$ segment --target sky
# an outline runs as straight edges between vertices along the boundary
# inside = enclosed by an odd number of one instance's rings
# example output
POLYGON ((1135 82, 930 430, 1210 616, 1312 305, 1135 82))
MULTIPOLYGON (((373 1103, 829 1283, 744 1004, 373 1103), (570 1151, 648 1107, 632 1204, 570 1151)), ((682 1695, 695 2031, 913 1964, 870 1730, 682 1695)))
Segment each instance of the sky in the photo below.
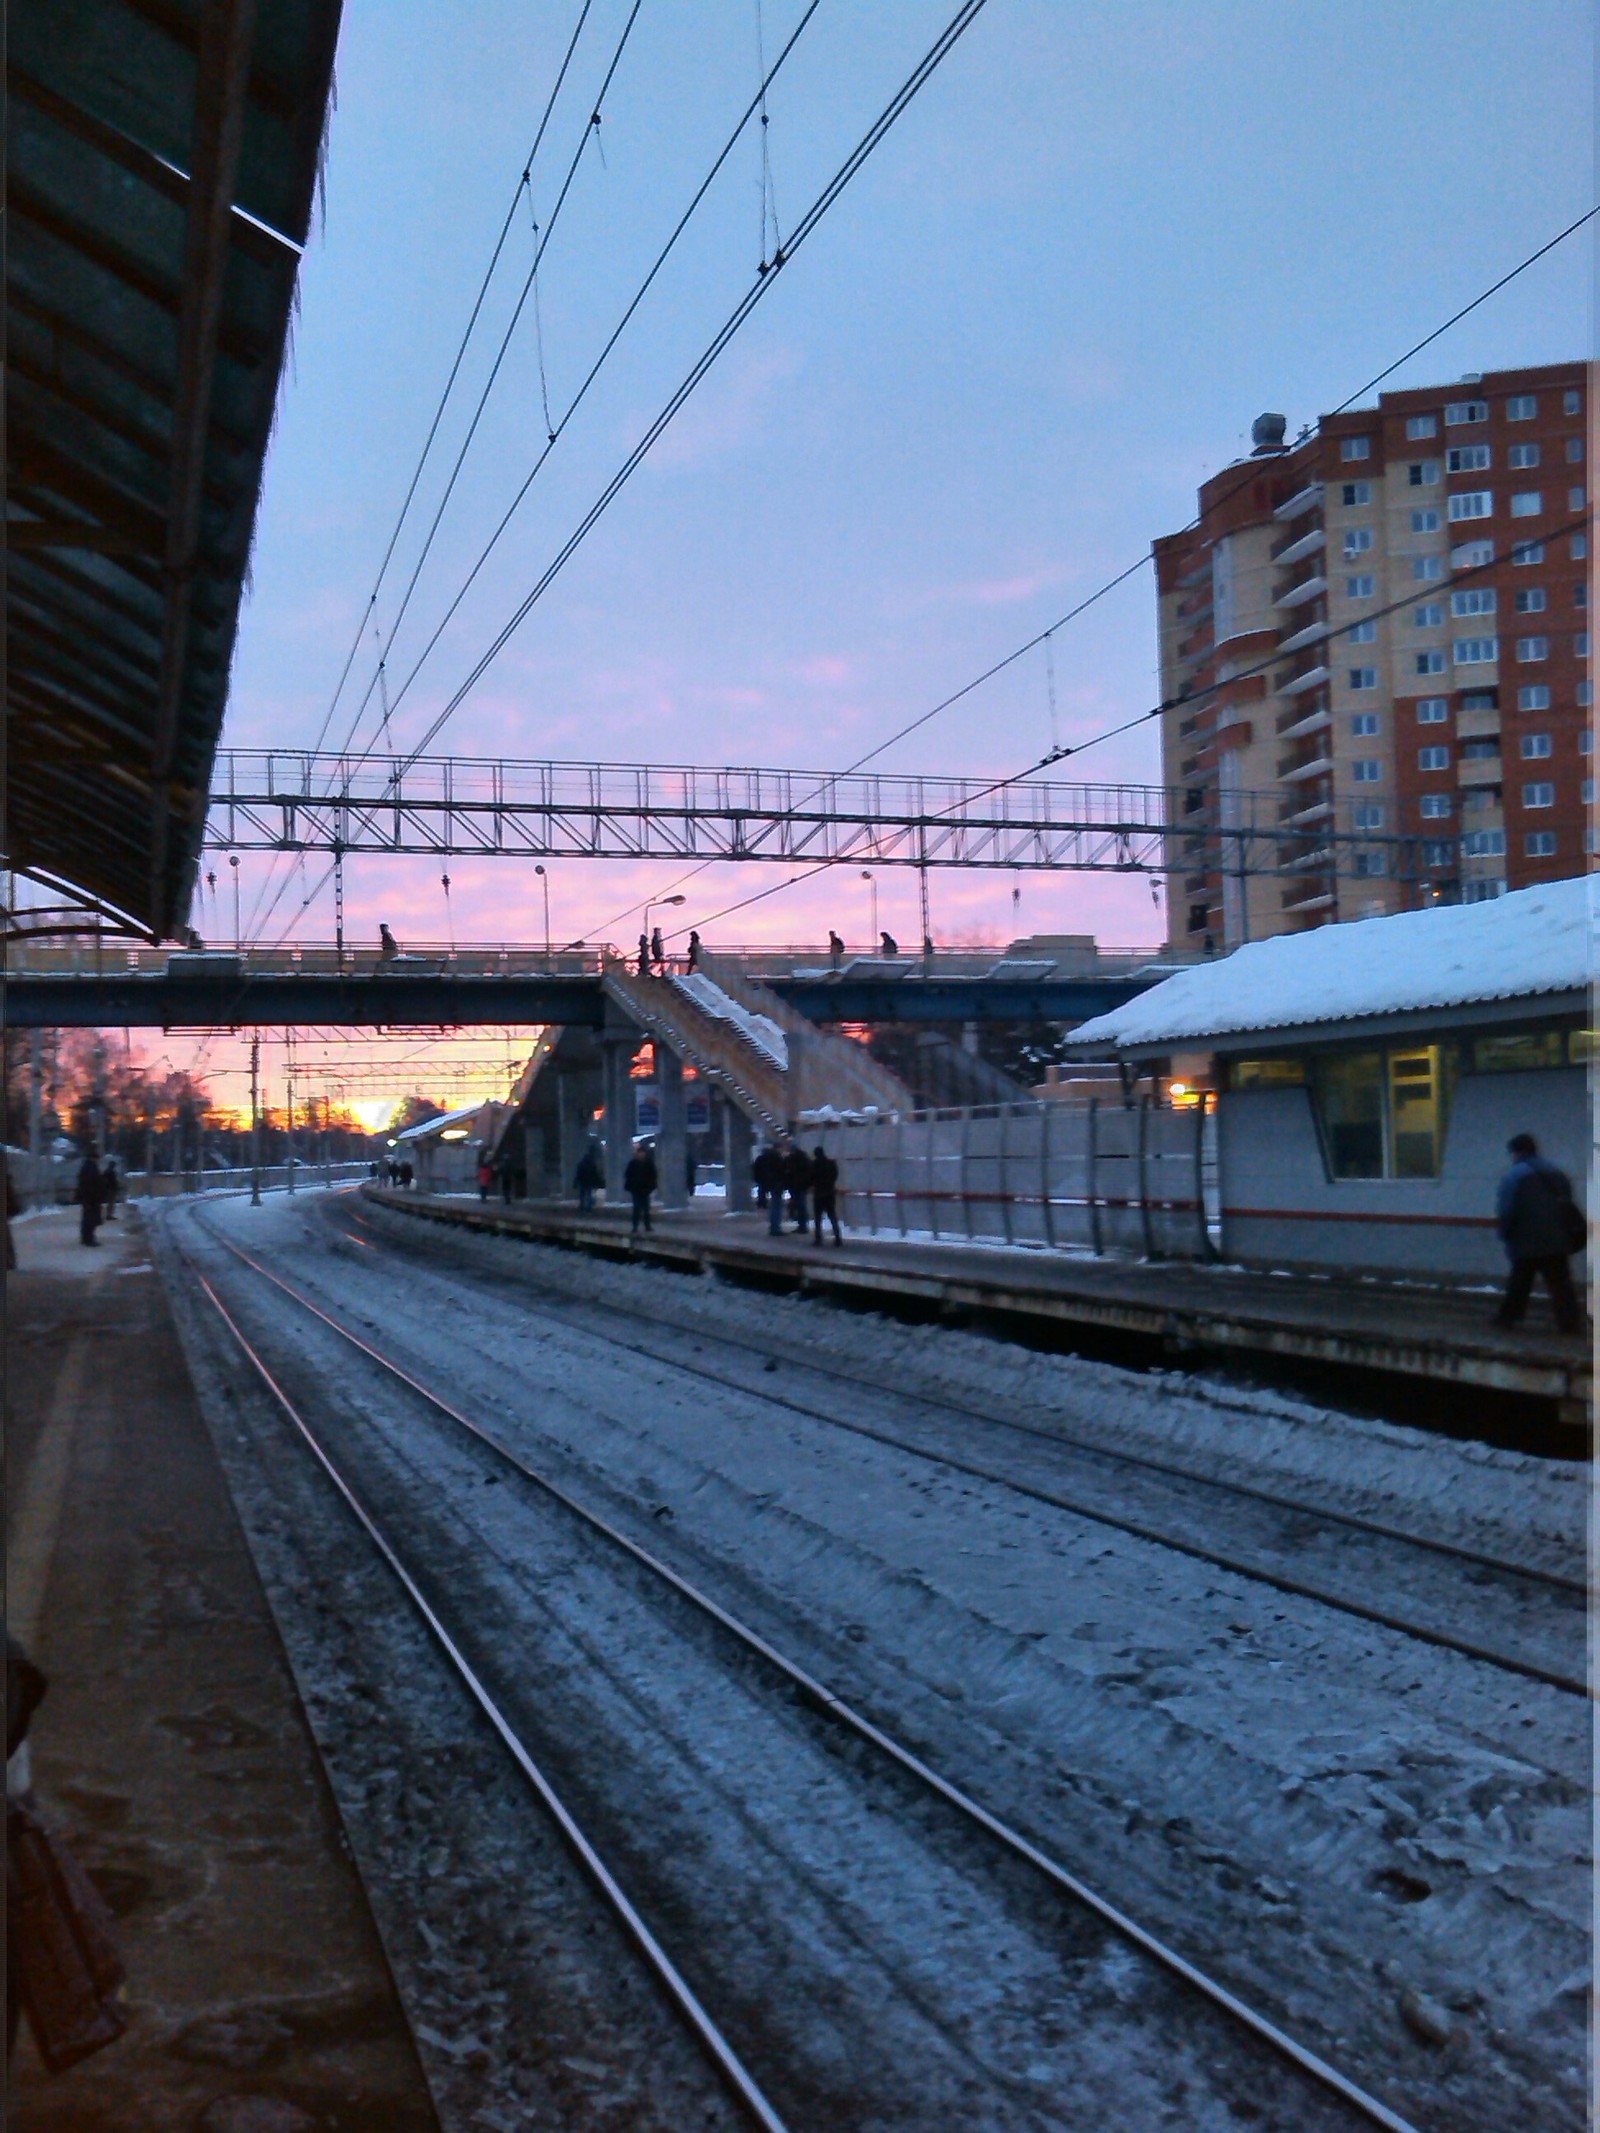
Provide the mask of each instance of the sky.
MULTIPOLYGON (((1296 428, 1341 401, 1590 204, 1594 194, 1592 13, 1576 0, 1177 5, 1177 0, 993 0, 770 288, 716 366, 433 744, 465 756, 842 768, 1051 622, 1191 515, 1197 483, 1247 448, 1252 417, 1275 408, 1296 428)), ((529 179, 517 185, 580 6, 346 1, 325 177, 265 484, 223 745, 310 746, 325 721, 353 641, 361 646, 328 725, 329 743, 377 739, 379 639, 391 702, 546 440, 545 399, 556 421, 756 87, 803 12, 802 0, 641 0, 594 128, 588 122, 634 0, 593 0, 529 179), (558 192, 576 166, 517 328, 404 614, 396 612, 558 192), (368 598, 498 233, 515 206, 500 264, 376 602, 368 598)), ((414 745, 590 507, 755 275, 763 239, 759 138, 748 131, 389 723, 397 746, 414 745)), ((1039 651, 880 759, 882 769, 1005 776, 1146 711, 1156 700, 1155 592, 1149 567, 1054 637, 1055 720, 1039 651)), ((953 13, 953 0, 821 1, 768 96, 771 198, 786 236, 953 13)), ((931 880, 935 937, 952 942, 1091 930, 1109 944, 1158 941, 1164 915, 1143 878, 939 871, 931 880)), ((358 937, 386 918, 403 940, 542 938, 540 886, 527 861, 452 861, 448 911, 436 863, 365 858, 346 863, 348 929, 358 937)), ((1594 247, 1586 232, 1389 379, 1397 387, 1590 352, 1594 247)), ((693 878, 679 919, 721 944, 867 937, 867 892, 854 869, 726 911, 784 875, 723 865, 693 878)), ((641 903, 676 879, 672 865, 554 864, 551 919, 559 938, 632 940, 641 903)), ((331 900, 298 870, 264 921, 266 861, 242 860, 245 931, 331 938, 331 900)), ((1068 765, 1074 777, 1159 782, 1155 722, 1068 765)), ((880 923, 916 939, 916 874, 879 871, 880 923)), ((212 939, 233 932, 226 862, 194 921, 212 939)))

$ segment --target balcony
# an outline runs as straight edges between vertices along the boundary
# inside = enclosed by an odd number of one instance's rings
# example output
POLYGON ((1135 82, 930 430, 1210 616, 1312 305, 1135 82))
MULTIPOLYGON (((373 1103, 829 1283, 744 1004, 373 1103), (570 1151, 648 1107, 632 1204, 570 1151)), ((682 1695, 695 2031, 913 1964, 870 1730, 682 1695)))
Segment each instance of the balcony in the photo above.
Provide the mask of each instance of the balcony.
POLYGON ((1334 864, 1332 850, 1327 845, 1318 845, 1308 852, 1284 862, 1283 870, 1292 873, 1306 873, 1325 872, 1334 864))
POLYGON ((1328 799, 1321 799, 1297 810, 1280 814, 1279 828, 1294 829, 1306 827, 1331 818, 1333 814, 1333 802, 1328 799))
POLYGON ((1282 696, 1291 697, 1299 695, 1326 682, 1330 675, 1330 668, 1324 663, 1317 663, 1295 674, 1286 682, 1277 684, 1277 693, 1282 696))
POLYGON ((1326 529, 1319 525, 1270 551, 1270 561, 1280 569, 1297 563, 1324 549, 1327 543, 1326 529))
POLYGON ((1328 754, 1319 752, 1309 756, 1293 755, 1280 758, 1276 774, 1280 783, 1300 784, 1314 778, 1332 775, 1333 759, 1328 754))
POLYGON ((1281 740, 1296 740, 1330 728, 1332 715, 1325 704, 1311 709, 1296 708, 1281 714, 1275 728, 1276 737, 1281 740))
POLYGON ((1334 899, 1331 891, 1307 886, 1309 893, 1305 893, 1300 889, 1284 891, 1281 908, 1285 915, 1306 914, 1333 908, 1334 899))
POLYGON ((1318 620, 1308 624, 1290 636, 1281 640, 1276 647, 1278 654, 1285 655, 1300 651, 1326 638, 1331 630, 1327 620, 1318 620))
POLYGON ((1501 734, 1501 714, 1497 707, 1457 711, 1456 728, 1459 737, 1464 740, 1472 738, 1499 738, 1501 734))
POLYGON ((1276 508, 1273 515, 1280 522, 1289 523, 1322 503, 1325 486, 1319 481, 1313 481, 1276 508))
POLYGON ((1465 789, 1492 787, 1498 788, 1503 784, 1504 770, 1502 758, 1497 754, 1492 757, 1462 760, 1458 765, 1458 784, 1465 789))
POLYGON ((1275 596, 1274 606, 1287 609, 1297 607, 1327 592, 1329 580, 1320 568, 1311 575, 1300 580, 1285 591, 1275 596))

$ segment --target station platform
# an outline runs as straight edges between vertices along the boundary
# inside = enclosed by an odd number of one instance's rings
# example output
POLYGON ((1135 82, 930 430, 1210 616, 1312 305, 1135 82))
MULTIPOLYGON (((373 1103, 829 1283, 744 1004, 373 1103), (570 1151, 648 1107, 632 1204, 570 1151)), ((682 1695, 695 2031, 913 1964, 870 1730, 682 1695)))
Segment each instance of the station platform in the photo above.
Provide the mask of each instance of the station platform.
POLYGON ((653 1232, 631 1239, 627 1214, 602 1208, 584 1217, 566 1201, 490 1202, 366 1186, 361 1191, 416 1217, 517 1234, 594 1253, 796 1288, 860 1307, 914 1310, 955 1322, 984 1321, 1017 1335, 1139 1366, 1224 1366, 1320 1391, 1325 1398, 1364 1400, 1400 1419, 1527 1443, 1529 1431, 1554 1432, 1567 1451, 1581 1444, 1592 1420, 1592 1347, 1585 1338, 1557 1334, 1542 1295, 1516 1332, 1494 1327, 1492 1294, 1380 1281, 1273 1273, 1171 1260, 1154 1263, 950 1241, 846 1234, 842 1249, 786 1233, 770 1238, 765 1214, 727 1214, 719 1198, 703 1197, 682 1213, 655 1212, 653 1232))
POLYGON ((78 1242, 76 1210, 50 1211, 12 1223, 19 1264, 6 1281, 7 1623, 50 1679, 29 1739, 35 1797, 109 1901, 128 1973, 125 2037, 56 2078, 42 2069, 24 2024, 8 2079, 7 2133, 314 2133, 437 2133, 437 2117, 298 1695, 190 1379, 139 1219, 125 1207, 92 1250, 78 1242))

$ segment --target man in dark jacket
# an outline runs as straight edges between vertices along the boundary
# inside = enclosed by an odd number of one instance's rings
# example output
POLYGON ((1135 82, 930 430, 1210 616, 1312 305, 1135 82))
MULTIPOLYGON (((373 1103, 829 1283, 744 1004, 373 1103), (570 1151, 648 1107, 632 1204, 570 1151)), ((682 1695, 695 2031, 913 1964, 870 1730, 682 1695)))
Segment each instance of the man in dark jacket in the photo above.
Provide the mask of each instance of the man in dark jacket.
POLYGON ((592 1212, 595 1192, 604 1185, 604 1171, 599 1155, 593 1143, 588 1143, 576 1168, 574 1183, 578 1194, 580 1214, 586 1215, 592 1212))
POLYGON ((803 1234, 808 1226, 808 1195, 812 1180, 811 1158, 797 1143, 786 1151, 784 1162, 784 1184, 789 1197, 790 1214, 796 1231, 803 1234))
POLYGON ((86 1246, 96 1246, 98 1242, 96 1232, 101 1221, 103 1201, 103 1179, 101 1170, 93 1155, 85 1154, 78 1176, 74 1197, 80 1211, 80 1241, 86 1246))
POLYGON ((654 1153, 648 1142, 635 1150, 624 1172, 624 1186, 630 1196, 632 1207, 631 1233, 637 1235, 641 1229, 649 1233, 652 1229, 650 1201, 659 1181, 654 1153))
POLYGON ((781 1234, 784 1166, 782 1152, 775 1144, 769 1143, 759 1150, 751 1164, 751 1179, 757 1190, 758 1205, 766 1210, 770 1235, 781 1234))
POLYGON ((1566 1174, 1540 1156, 1533 1135, 1519 1132, 1507 1145, 1514 1162, 1500 1182, 1497 1197, 1497 1230, 1512 1266, 1496 1324, 1513 1328, 1523 1320, 1536 1276, 1543 1276, 1561 1332, 1579 1332, 1581 1317, 1568 1257, 1583 1246, 1583 1221, 1566 1174))
POLYGON ((102 1198, 105 1221, 116 1220, 116 1205, 121 1189, 121 1181, 114 1159, 108 1157, 102 1169, 102 1198))
POLYGON ((824 1218, 830 1221, 835 1245, 843 1245, 837 1211, 837 1193, 839 1165, 820 1144, 814 1149, 811 1160, 811 1186, 815 1244, 821 1246, 824 1218))

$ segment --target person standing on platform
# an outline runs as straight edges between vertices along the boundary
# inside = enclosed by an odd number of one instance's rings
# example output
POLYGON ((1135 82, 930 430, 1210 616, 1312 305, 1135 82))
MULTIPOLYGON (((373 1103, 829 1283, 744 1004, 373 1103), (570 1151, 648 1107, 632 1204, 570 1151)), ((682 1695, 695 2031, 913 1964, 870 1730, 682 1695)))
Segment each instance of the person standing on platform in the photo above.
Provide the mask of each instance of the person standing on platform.
POLYGON ((105 1221, 116 1220, 116 1207, 121 1189, 121 1183, 114 1159, 108 1157, 102 1169, 102 1198, 105 1221))
POLYGON ((587 1145, 575 1171, 574 1184, 578 1195, 580 1215, 589 1215, 593 1210, 595 1193, 604 1183, 603 1166, 593 1142, 587 1145))
POLYGON ((632 1209, 631 1234, 636 1236, 642 1228, 647 1234, 652 1228, 650 1201, 659 1183, 657 1167, 652 1146, 647 1142, 636 1148, 624 1172, 624 1186, 630 1196, 632 1209))
POLYGON ((1587 1227, 1567 1175, 1540 1155, 1533 1135, 1519 1132, 1507 1144, 1514 1163, 1501 1180, 1497 1195, 1497 1230, 1511 1264, 1506 1290, 1494 1323, 1509 1329, 1522 1323, 1536 1278, 1542 1276, 1550 1296, 1559 1330, 1570 1334, 1580 1332, 1582 1316, 1568 1261, 1586 1245, 1587 1227))
POLYGON ((839 1166, 820 1143, 813 1151, 810 1169, 815 1245, 821 1246, 824 1218, 831 1222, 834 1245, 842 1247, 842 1237, 837 1212, 837 1195, 839 1166))
POLYGON ((494 1166, 486 1149, 481 1156, 477 1167, 476 1180, 481 1202, 486 1202, 495 1180, 494 1166))
POLYGON ((811 1160, 802 1147, 794 1145, 787 1151, 784 1161, 784 1183, 789 1196, 790 1215, 796 1231, 803 1234, 808 1226, 808 1195, 812 1180, 811 1160))
POLYGON ((758 1207, 766 1209, 770 1234, 775 1236, 781 1233, 784 1170, 783 1153, 776 1144, 768 1143, 759 1150, 751 1164, 751 1179, 756 1188, 758 1207))
POLYGON ((100 1167, 90 1152, 84 1156, 76 1184, 74 1199, 80 1210, 80 1242, 86 1246, 97 1246, 98 1240, 96 1233, 101 1220, 103 1203, 103 1180, 100 1167))

